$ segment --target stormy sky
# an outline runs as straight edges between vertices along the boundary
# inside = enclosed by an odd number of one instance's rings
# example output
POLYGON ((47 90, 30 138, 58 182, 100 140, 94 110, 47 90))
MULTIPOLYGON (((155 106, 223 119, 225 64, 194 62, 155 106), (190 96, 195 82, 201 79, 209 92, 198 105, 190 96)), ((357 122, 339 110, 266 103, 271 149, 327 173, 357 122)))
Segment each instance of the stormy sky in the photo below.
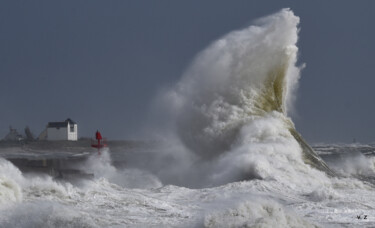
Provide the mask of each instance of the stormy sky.
POLYGON ((302 72, 296 106, 297 113, 292 115, 297 128, 309 142, 352 142, 354 137, 358 142, 375 142, 374 66, 375 62, 375 1, 367 1, 210 1, 95 1, 10 1, 0 1, 0 138, 5 137, 10 124, 21 132, 27 124, 37 137, 49 121, 62 121, 69 117, 79 124, 79 136, 93 136, 94 131, 98 129, 109 139, 142 139, 139 129, 148 117, 150 104, 160 89, 171 85, 179 79, 196 54, 212 42, 229 32, 250 25, 253 20, 278 11, 283 8, 291 8, 296 15, 300 17, 299 62, 307 65, 302 72))

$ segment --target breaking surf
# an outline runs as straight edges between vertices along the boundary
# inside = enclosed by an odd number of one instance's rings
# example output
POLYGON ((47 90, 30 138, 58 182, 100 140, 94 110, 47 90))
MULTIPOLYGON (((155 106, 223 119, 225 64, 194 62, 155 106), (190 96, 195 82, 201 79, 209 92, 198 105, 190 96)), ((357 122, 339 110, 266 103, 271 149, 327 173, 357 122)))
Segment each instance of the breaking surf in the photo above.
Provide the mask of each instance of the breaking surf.
MULTIPOLYGON (((297 67, 299 18, 289 9, 285 9, 256 21, 251 26, 229 33, 211 44, 196 57, 177 84, 161 92, 155 102, 154 123, 147 131, 159 134, 158 141, 164 143, 142 148, 123 148, 92 155, 80 165, 95 176, 91 179, 83 179, 77 184, 52 179, 50 175, 30 175, 22 172, 9 161, 0 158, 0 226, 5 227, 225 227, 373 227, 375 210, 374 185, 371 181, 374 176, 375 165, 372 154, 365 154, 369 161, 358 155, 358 165, 350 166, 345 162, 339 163, 329 162, 341 176, 336 176, 316 152, 307 144, 296 130, 290 116, 295 98, 302 65, 297 67), (357 168, 366 165, 365 169, 357 168)), ((323 154, 333 147, 341 153, 347 149, 331 145, 319 147, 319 153, 323 154)), ((375 146, 369 146, 371 151, 375 151, 375 146)))

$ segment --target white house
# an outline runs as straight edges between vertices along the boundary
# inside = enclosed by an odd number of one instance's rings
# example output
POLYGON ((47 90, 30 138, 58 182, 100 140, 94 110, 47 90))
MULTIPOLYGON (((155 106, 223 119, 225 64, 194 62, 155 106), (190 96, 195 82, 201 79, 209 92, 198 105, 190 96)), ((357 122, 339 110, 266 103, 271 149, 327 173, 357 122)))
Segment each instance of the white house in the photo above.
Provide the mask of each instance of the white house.
POLYGON ((77 141, 78 137, 78 127, 76 123, 69 118, 62 122, 49 122, 45 131, 43 131, 39 137, 39 139, 44 140, 42 139, 51 141, 56 140, 64 140, 77 141))

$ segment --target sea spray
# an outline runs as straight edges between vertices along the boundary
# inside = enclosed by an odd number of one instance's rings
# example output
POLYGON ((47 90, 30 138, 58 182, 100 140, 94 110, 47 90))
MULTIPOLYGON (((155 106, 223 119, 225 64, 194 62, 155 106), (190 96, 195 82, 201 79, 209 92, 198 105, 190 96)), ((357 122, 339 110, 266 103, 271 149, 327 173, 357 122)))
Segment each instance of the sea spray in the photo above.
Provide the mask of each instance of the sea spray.
POLYGON ((112 165, 112 161, 109 148, 105 148, 101 150, 100 155, 95 153, 91 155, 88 159, 83 165, 84 169, 83 171, 94 174, 95 179, 105 178, 111 182, 123 187, 132 188, 157 188, 162 186, 162 184, 158 178, 145 170, 141 170, 133 168, 118 169, 112 165))
MULTIPOLYGON (((128 209, 133 207, 134 211, 140 210, 133 216, 139 216, 141 220, 152 216, 161 217, 157 213, 160 211, 164 216, 167 211, 169 217, 175 214, 176 210, 171 206, 164 202, 145 195, 134 190, 129 190, 117 184, 131 185, 129 187, 148 188, 160 187, 162 183, 155 181, 158 179, 152 179, 152 175, 147 176, 143 171, 127 173, 122 170, 117 171, 110 163, 110 156, 106 150, 101 157, 96 154, 91 157, 92 168, 97 168, 97 177, 91 180, 83 180, 77 186, 63 180, 56 180, 52 177, 45 174, 22 174, 21 171, 10 162, 0 158, 0 227, 108 227, 120 224, 129 224, 133 222, 135 218, 123 218, 125 212, 129 213, 128 209), (128 180, 134 178, 133 182, 128 180)), ((148 224, 152 224, 154 221, 146 219, 148 224)), ((80 168, 91 168, 83 166, 80 168)))
POLYGON ((0 207, 4 205, 6 205, 13 202, 18 202, 22 201, 23 196, 22 192, 22 188, 21 185, 24 180, 24 179, 21 172, 9 162, 5 160, 2 158, 0 158, 0 207))
MULTIPOLYGON (((158 100, 158 105, 169 121, 167 132, 162 135, 172 135, 169 141, 179 144, 181 149, 173 153, 191 153, 196 155, 189 171, 175 174, 188 176, 191 180, 195 174, 204 185, 212 185, 222 184, 234 181, 258 178, 274 178, 287 181, 299 180, 299 173, 305 173, 308 178, 313 178, 311 168, 305 164, 332 174, 329 168, 319 156, 312 150, 295 129, 293 122, 288 116, 288 112, 292 107, 300 75, 301 67, 296 66, 298 49, 296 45, 298 38, 298 27, 299 19, 288 9, 284 9, 277 13, 255 21, 254 25, 228 34, 214 42, 203 51, 199 53, 181 79, 174 87, 164 92, 158 100)), ((160 121, 164 124, 168 121, 160 121)))

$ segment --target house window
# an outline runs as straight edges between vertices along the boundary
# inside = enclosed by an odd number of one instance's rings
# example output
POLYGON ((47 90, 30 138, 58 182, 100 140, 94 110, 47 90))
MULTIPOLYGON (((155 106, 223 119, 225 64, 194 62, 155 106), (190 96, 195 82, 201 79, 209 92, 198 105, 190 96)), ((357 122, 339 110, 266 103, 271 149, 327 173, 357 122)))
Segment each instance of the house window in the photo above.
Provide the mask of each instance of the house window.
POLYGON ((74 132, 74 125, 71 125, 70 128, 70 132, 74 132))

